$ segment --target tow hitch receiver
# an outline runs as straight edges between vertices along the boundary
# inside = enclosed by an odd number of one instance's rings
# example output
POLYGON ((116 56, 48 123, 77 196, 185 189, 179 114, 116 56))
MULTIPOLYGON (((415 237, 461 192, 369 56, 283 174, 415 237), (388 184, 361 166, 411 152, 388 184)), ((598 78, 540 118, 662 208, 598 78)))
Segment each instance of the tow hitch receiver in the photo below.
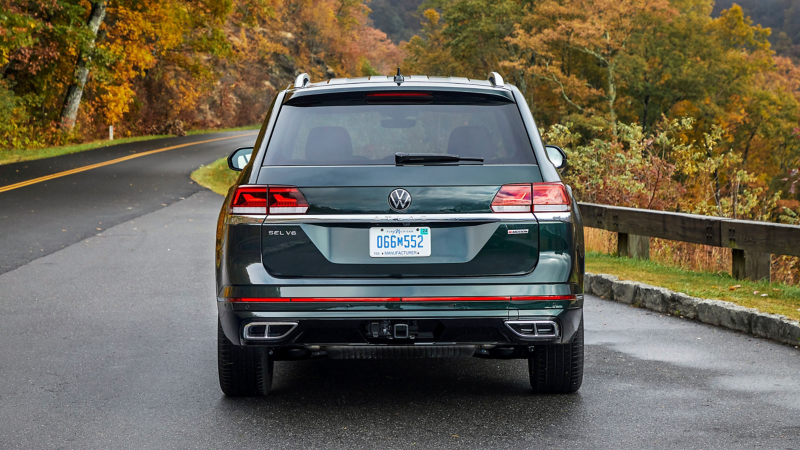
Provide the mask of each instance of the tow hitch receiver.
POLYGON ((394 338, 399 339, 405 339, 409 338, 409 328, 408 324, 395 324, 394 327, 394 338))
POLYGON ((409 321, 400 321, 382 320, 380 321, 372 321, 367 324, 367 336, 375 339, 379 338, 386 339, 414 339, 417 337, 419 328, 415 320, 409 321))

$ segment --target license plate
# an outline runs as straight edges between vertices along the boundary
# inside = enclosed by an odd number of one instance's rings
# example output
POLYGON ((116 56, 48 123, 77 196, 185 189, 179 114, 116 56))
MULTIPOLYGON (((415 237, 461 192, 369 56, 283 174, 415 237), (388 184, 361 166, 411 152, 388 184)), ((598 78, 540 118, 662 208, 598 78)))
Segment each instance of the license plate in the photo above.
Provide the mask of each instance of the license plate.
POLYGON ((431 255, 431 235, 429 227, 374 227, 370 229, 370 257, 427 257, 431 255))

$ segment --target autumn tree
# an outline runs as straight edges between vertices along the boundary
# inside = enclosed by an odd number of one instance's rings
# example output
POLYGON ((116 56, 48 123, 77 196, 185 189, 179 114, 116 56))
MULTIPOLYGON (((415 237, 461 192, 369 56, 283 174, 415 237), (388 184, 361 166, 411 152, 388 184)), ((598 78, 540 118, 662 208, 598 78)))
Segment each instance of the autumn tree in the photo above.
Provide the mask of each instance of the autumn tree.
POLYGON ((408 74, 423 74, 431 76, 457 76, 463 73, 462 66, 451 53, 447 45, 448 39, 444 34, 445 25, 441 20, 440 14, 434 9, 426 9, 423 14, 425 18, 421 37, 416 35, 403 47, 407 55, 404 64, 404 68, 408 74))
POLYGON ((360 0, 222 0, 0 0, 0 120, 0 146, 26 147, 48 145, 102 136, 107 125, 115 124, 118 136, 157 132, 161 123, 183 120, 189 126, 205 127, 247 125, 260 121, 276 89, 285 86, 300 70, 308 71, 315 80, 333 77, 389 73, 403 58, 397 47, 380 31, 368 25, 369 8, 360 0), (74 130, 63 134, 59 129, 74 130))
MULTIPOLYGON (((573 91, 584 97, 603 90, 610 127, 616 136, 617 108, 620 84, 619 74, 621 62, 632 53, 632 41, 639 36, 652 32, 658 24, 675 16, 677 12, 672 8, 668 0, 633 0, 621 2, 614 0, 580 0, 566 1, 546 0, 535 5, 508 41, 530 52, 528 70, 532 76, 555 84, 565 101, 580 111, 586 107, 572 99, 573 91), (571 64, 570 57, 576 54, 591 61, 602 69, 602 83, 581 83, 571 64)), ((525 68, 523 61, 518 58, 509 61, 511 67, 525 68)))
POLYGON ((61 112, 60 123, 61 128, 67 131, 72 131, 75 125, 75 122, 83 92, 89 73, 89 65, 94 54, 96 40, 99 29, 106 15, 106 4, 105 0, 99 0, 91 3, 91 7, 85 32, 87 36, 85 40, 85 47, 80 49, 74 73, 73 79, 69 85, 67 90, 67 94, 61 112))

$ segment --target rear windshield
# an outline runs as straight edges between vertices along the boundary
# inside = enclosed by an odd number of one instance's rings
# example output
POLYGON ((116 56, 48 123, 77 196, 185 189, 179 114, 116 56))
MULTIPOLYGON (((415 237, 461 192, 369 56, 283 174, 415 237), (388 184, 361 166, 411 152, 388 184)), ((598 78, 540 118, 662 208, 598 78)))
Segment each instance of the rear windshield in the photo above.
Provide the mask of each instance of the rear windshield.
POLYGON ((263 165, 272 166, 348 165, 394 165, 396 152, 431 154, 442 154, 484 158, 483 164, 536 164, 535 158, 517 106, 511 102, 476 104, 408 104, 282 105, 263 165))

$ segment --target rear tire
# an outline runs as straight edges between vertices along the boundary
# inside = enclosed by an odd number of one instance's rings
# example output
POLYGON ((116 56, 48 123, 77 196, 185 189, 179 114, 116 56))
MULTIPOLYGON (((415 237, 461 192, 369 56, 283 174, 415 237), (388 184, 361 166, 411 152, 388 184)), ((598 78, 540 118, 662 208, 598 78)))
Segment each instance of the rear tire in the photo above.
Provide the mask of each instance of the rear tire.
POLYGON ((254 347, 236 346, 226 337, 218 321, 218 367, 220 388, 226 396, 260 396, 267 395, 271 388, 274 368, 274 361, 269 357, 267 349, 260 347, 254 347))
POLYGON ((535 393, 555 394, 560 393, 573 393, 578 391, 582 384, 584 360, 584 334, 583 323, 582 320, 570 344, 542 346, 535 347, 533 356, 528 358, 530 382, 535 393))

